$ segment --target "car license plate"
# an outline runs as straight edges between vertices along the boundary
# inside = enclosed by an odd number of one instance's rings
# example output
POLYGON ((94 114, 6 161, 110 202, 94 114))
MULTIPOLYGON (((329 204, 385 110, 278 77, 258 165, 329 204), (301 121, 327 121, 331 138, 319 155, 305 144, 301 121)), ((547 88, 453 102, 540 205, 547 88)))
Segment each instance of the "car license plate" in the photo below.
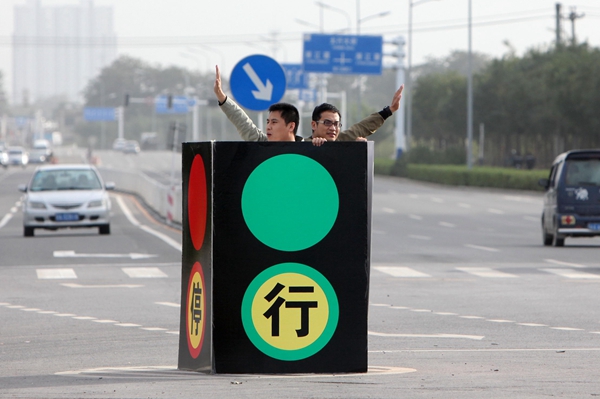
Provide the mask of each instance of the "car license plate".
POLYGON ((58 222, 69 221, 78 221, 79 219, 79 215, 76 213, 58 213, 60 214, 56 214, 56 216, 55 220, 58 222))
POLYGON ((589 223, 588 226, 589 229, 592 230, 596 231, 600 231, 600 223, 589 223))

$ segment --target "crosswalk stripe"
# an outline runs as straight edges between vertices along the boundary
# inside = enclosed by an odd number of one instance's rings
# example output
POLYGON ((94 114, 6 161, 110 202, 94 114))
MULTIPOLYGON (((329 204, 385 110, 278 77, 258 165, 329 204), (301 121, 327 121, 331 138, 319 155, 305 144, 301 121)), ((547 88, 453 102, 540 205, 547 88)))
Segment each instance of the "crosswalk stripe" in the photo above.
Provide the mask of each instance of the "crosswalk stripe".
POLYGON ((163 278, 168 276, 158 268, 154 267, 144 268, 146 267, 136 267, 132 268, 122 268, 123 272, 125 272, 129 277, 134 278, 163 278))
POLYGON ((58 268, 52 269, 36 269, 38 279, 77 279, 77 276, 72 268, 64 268, 60 269, 58 268))
POLYGON ((513 274, 503 272, 489 268, 485 267, 457 267, 456 269, 461 271, 481 277, 492 278, 516 278, 517 276, 513 274))
POLYGON ((386 266, 378 266, 374 269, 390 275, 394 277, 403 277, 418 278, 431 277, 429 274, 423 273, 408 267, 386 266))
POLYGON ((576 270, 570 269, 547 268, 545 269, 539 269, 541 270, 558 275, 562 277, 573 279, 600 279, 600 275, 588 273, 576 270))

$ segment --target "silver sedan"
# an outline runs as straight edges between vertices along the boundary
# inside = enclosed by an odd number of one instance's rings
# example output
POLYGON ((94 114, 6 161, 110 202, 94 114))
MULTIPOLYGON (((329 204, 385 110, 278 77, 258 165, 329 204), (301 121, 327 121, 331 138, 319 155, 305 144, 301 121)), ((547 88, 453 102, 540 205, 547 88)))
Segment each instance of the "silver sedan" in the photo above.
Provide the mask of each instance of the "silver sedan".
POLYGON ((55 230, 61 228, 90 228, 97 227, 100 234, 110 234, 110 225, 109 216, 111 204, 107 190, 115 189, 113 183, 104 183, 96 168, 90 165, 83 164, 79 165, 51 165, 38 167, 27 185, 20 185, 19 190, 25 193, 23 204, 23 210, 24 236, 28 237, 33 236, 36 228, 55 230))

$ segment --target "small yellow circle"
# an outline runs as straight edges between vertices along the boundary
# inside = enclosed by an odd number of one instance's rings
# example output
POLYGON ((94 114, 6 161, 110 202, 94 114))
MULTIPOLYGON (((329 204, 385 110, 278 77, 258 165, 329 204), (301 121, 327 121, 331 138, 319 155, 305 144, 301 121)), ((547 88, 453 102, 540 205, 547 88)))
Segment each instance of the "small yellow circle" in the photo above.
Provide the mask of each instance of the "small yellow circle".
POLYGON ((283 273, 274 276, 264 282, 257 291, 252 302, 252 321, 257 332, 263 340, 272 346, 284 350, 297 350, 309 346, 319 338, 327 325, 329 314, 329 304, 324 291, 314 280, 305 275, 296 273, 283 273))

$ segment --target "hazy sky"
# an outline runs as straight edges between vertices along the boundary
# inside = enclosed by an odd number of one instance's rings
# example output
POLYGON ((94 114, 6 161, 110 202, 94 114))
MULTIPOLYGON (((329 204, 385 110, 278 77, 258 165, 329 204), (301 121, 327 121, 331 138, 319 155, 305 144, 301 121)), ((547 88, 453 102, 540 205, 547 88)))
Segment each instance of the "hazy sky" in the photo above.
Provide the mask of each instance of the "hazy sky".
MULTIPOLYGON (((214 70, 214 64, 220 64, 226 78, 237 62, 246 56, 258 53, 270 55, 282 63, 301 63, 302 32, 319 32, 322 26, 325 33, 356 33, 358 16, 361 34, 384 35, 384 40, 403 35, 407 39, 409 0, 321 0, 106 0, 95 0, 94 5, 113 6, 119 54, 126 54, 164 65, 174 64, 204 71, 214 70), (382 17, 374 16, 389 11, 389 15, 382 17)), ((528 48, 551 44, 555 37, 555 0, 472 0, 473 50, 499 57, 508 51, 506 40, 521 54, 528 48)), ((413 65, 423 62, 427 56, 440 57, 447 56, 453 50, 468 50, 468 0, 413 0, 413 46, 412 57, 413 65)), ((594 46, 600 46, 600 0, 569 0, 562 3, 563 16, 567 17, 575 5, 577 14, 586 14, 575 21, 576 35, 580 41, 586 40, 594 46)), ((11 92, 12 65, 11 38, 13 31, 13 9, 15 5, 25 4, 25 0, 0 0, 0 68, 5 76, 5 91, 11 92)), ((79 4, 78 0, 42 0, 42 4, 48 6, 70 4, 79 4)), ((563 21, 564 37, 571 38, 571 21, 567 19, 563 21)))

